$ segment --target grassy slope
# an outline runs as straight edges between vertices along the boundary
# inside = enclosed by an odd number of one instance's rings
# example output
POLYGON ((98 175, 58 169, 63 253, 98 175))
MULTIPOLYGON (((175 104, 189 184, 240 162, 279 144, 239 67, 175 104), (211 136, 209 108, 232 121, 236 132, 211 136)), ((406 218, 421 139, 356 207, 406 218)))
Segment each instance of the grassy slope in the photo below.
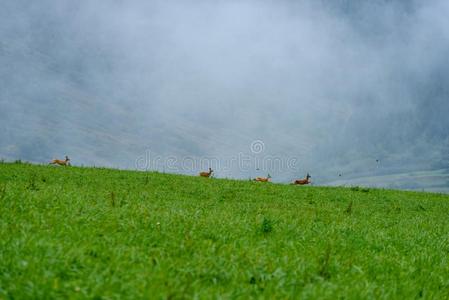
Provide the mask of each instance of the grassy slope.
POLYGON ((334 299, 338 297, 353 298, 384 298, 447 297, 449 293, 449 243, 449 195, 394 191, 291 186, 240 181, 209 179, 162 174, 87 168, 62 168, 21 164, 0 164, 0 298, 106 298, 176 298, 197 296, 203 298, 220 295, 226 298, 243 297, 283 298, 292 297, 334 299))

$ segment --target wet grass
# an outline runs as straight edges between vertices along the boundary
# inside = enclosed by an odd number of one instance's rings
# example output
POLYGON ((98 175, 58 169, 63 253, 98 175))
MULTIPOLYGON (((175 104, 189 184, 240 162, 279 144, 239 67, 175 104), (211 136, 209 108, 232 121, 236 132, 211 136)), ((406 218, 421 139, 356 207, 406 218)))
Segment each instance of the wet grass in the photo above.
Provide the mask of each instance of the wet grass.
POLYGON ((382 299, 447 298, 449 294, 449 196, 445 195, 360 188, 334 188, 297 186, 179 176, 174 175, 91 168, 37 166, 24 163, 8 164, 0 162, 0 299, 85 298, 95 299, 264 298, 339 299, 382 299))

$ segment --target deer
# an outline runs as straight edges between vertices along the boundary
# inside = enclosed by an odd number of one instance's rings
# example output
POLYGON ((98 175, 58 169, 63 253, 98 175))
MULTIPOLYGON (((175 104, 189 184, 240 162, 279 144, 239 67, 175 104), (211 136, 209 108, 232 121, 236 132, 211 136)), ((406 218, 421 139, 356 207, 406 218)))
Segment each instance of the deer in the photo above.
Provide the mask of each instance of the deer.
POLYGON ((201 172, 198 174, 202 177, 204 177, 208 178, 212 175, 213 171, 210 167, 209 169, 209 172, 201 172))
POLYGON ((306 176, 304 179, 299 179, 294 181, 292 184, 299 185, 306 185, 311 183, 310 179, 311 177, 308 172, 306 176))
POLYGON ((253 180, 255 181, 260 182, 268 182, 272 179, 271 178, 270 174, 268 174, 267 177, 257 177, 253 180))
POLYGON ((57 159, 52 160, 49 164, 64 166, 70 166, 70 160, 68 156, 65 156, 65 160, 61 160, 57 159))

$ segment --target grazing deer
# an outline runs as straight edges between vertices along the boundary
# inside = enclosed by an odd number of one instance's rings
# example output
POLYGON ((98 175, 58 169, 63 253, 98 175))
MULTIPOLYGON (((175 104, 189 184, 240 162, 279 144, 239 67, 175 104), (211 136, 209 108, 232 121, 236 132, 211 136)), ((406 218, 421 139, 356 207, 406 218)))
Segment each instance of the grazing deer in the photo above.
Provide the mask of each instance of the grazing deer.
POLYGON ((68 156, 65 156, 65 160, 61 160, 57 159, 52 160, 49 164, 51 164, 63 166, 69 166, 70 164, 70 160, 68 156))
POLYGON ((255 181, 260 182, 269 182, 271 178, 270 174, 269 173, 267 177, 257 177, 253 180, 255 181))
POLYGON ((210 167, 209 169, 209 172, 201 172, 198 174, 202 177, 206 177, 208 178, 212 175, 213 171, 210 167))
POLYGON ((293 184, 298 185, 306 185, 311 183, 310 179, 311 177, 308 172, 306 176, 304 179, 299 179, 294 181, 293 184))

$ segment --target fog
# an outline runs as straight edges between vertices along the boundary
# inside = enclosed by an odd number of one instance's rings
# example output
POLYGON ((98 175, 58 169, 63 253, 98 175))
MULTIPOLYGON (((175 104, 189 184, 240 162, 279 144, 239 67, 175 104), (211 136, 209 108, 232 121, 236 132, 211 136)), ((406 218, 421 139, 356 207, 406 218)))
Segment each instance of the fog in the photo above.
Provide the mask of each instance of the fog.
POLYGON ((413 1, 134 1, 0 1, 0 158, 45 163, 54 158, 69 155, 74 165, 146 169, 185 174, 194 174, 211 166, 215 168, 215 176, 245 179, 270 173, 274 181, 286 182, 309 173, 318 185, 339 180, 405 172, 445 169, 449 167, 449 3, 445 0, 413 1), (288 165, 263 164, 275 158, 288 165), (254 141, 260 141, 263 149, 253 150, 254 141), (144 163, 156 157, 160 158, 157 163, 144 163))

